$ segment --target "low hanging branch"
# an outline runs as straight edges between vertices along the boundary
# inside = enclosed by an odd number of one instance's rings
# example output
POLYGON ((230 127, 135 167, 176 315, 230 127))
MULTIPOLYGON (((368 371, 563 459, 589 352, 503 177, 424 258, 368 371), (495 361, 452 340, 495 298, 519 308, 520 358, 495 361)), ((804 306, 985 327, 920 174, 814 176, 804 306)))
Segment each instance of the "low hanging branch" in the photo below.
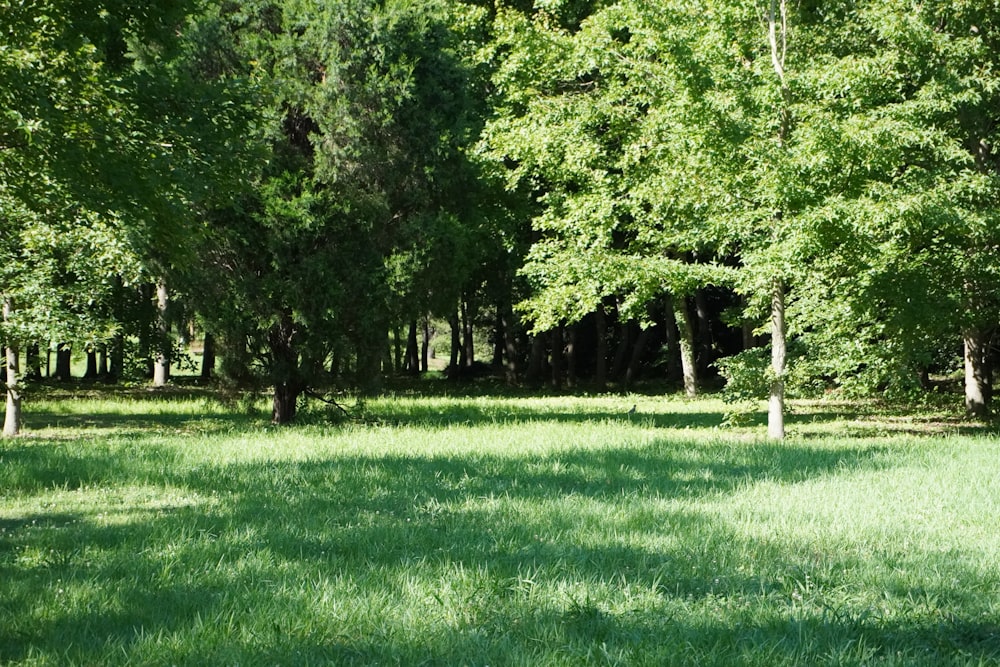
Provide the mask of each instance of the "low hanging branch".
POLYGON ((338 409, 348 419, 358 419, 348 411, 345 407, 334 400, 324 396, 311 389, 307 389, 303 392, 309 396, 338 409))

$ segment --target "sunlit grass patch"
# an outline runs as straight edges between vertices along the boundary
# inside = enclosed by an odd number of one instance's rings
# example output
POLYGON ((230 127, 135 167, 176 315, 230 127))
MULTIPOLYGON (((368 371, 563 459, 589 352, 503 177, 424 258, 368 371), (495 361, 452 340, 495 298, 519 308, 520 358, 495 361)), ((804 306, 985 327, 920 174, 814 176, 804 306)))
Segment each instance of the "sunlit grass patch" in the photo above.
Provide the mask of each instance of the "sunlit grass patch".
POLYGON ((386 397, 366 402, 362 419, 332 421, 307 413, 303 425, 276 429, 261 415, 226 407, 206 396, 175 397, 162 406, 155 401, 88 398, 69 405, 54 399, 29 419, 29 437, 0 444, 0 661, 16 664, 502 664, 506 665, 835 664, 988 664, 1000 660, 1000 542, 994 527, 1000 504, 998 441, 988 434, 910 430, 857 437, 849 424, 908 417, 855 406, 796 405, 787 442, 768 443, 757 427, 725 428, 722 402, 634 396, 386 397), (95 423, 56 423, 80 416, 95 423))

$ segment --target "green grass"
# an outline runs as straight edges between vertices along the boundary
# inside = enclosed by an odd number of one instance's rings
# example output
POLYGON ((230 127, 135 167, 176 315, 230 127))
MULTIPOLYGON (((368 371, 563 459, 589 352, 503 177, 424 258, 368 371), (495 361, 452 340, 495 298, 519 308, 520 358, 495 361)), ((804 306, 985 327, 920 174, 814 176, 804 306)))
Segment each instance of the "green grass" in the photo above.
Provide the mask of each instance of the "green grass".
POLYGON ((286 665, 1000 665, 1000 447, 991 433, 946 414, 890 415, 859 405, 796 404, 785 443, 767 443, 759 425, 724 429, 724 405, 712 399, 689 401, 651 396, 559 397, 397 397, 369 401, 364 422, 330 425, 319 411, 305 411, 303 425, 280 429, 202 393, 163 397, 137 392, 112 398, 86 394, 32 397, 25 438, 0 443, 0 663, 42 665, 286 665))

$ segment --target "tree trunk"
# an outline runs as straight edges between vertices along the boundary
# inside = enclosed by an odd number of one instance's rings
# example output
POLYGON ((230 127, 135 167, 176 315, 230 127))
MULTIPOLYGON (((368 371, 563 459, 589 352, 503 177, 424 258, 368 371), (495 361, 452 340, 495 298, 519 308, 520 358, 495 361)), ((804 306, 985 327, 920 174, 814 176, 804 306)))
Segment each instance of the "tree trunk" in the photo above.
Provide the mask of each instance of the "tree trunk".
MULTIPOLYGON (((19 435, 22 421, 21 406, 22 400, 19 379, 19 357, 17 345, 9 341, 5 348, 6 364, 6 406, 3 433, 3 437, 14 437, 19 435)), ((13 310, 13 305, 10 297, 4 297, 2 308, 3 322, 9 321, 13 310)))
POLYGON ((665 325, 665 343, 667 351, 666 364, 666 377, 669 382, 673 383, 684 380, 681 367, 680 344, 680 337, 678 333, 682 325, 678 322, 675 310, 677 306, 675 299, 668 293, 665 297, 665 311, 664 315, 665 325))
POLYGON ((420 354, 420 370, 425 373, 429 371, 430 347, 430 343, 432 335, 429 316, 425 316, 422 321, 422 338, 420 354))
POLYGON ((410 321, 407 339, 405 369, 411 375, 418 375, 420 371, 420 356, 418 336, 418 323, 416 319, 410 321))
POLYGON ((57 380, 64 382, 71 380, 72 376, 71 371, 72 351, 70 346, 64 343, 60 343, 57 347, 56 356, 56 371, 55 376, 57 380))
POLYGON ((544 381, 543 376, 546 354, 545 335, 539 332, 531 336, 531 348, 526 377, 527 383, 535 385, 540 384, 544 381))
POLYGON ((341 373, 343 360, 338 350, 335 349, 331 354, 328 371, 332 379, 338 379, 341 373))
POLYGON ((562 386, 564 362, 564 328, 562 324, 558 324, 551 332, 551 384, 553 388, 558 389, 562 386))
POLYGON ((577 374, 578 352, 578 323, 569 326, 566 348, 566 371, 567 383, 569 387, 575 387, 578 381, 577 374))
MULTIPOLYGON (((785 433, 784 416, 784 400, 786 360, 785 285, 781 278, 775 277, 772 287, 771 302, 772 356, 768 414, 768 436, 773 439, 783 439, 785 433)), ((784 148, 791 132, 791 91, 786 81, 785 72, 787 49, 787 13, 786 0, 770 0, 768 16, 768 38, 774 70, 780 85, 781 99, 777 139, 779 148, 784 148)), ((780 208, 773 216, 772 238, 776 243, 783 214, 780 208)))
POLYGON ((110 353, 110 365, 109 369, 112 380, 118 380, 122 378, 124 374, 124 338, 120 333, 113 338, 110 353))
POLYGON ((382 363, 384 355, 388 348, 388 326, 376 324, 370 336, 357 342, 357 356, 356 383, 362 394, 370 396, 376 394, 382 387, 382 363))
POLYGON ((508 383, 514 384, 518 382, 520 378, 520 359, 514 322, 514 315, 512 310, 509 306, 505 306, 503 316, 503 327, 504 349, 506 360, 506 378, 508 383))
POLYGON ((989 397, 986 357, 987 349, 986 338, 979 329, 970 328, 963 331, 964 355, 964 381, 966 410, 969 415, 979 418, 985 417, 989 415, 988 395, 989 397))
POLYGON ((696 361, 699 365, 700 369, 704 371, 709 369, 712 359, 713 336, 706 298, 703 289, 695 290, 694 299, 695 311, 697 318, 697 326, 695 342, 696 346, 696 361))
POLYGON ((492 340, 493 344, 492 365, 495 369, 501 367, 503 363, 504 351, 504 341, 505 337, 503 319, 503 311, 501 306, 497 304, 495 315, 492 340))
POLYGON ((96 379, 98 376, 98 368, 97 351, 93 346, 89 346, 86 352, 86 369, 84 375, 84 379, 96 379))
POLYGON ((603 303, 599 303, 595 315, 596 336, 595 369, 594 383, 597 391, 602 392, 606 390, 607 382, 607 358, 608 354, 607 323, 605 307, 603 303))
POLYGON ((475 312, 470 298, 463 298, 462 303, 462 321, 463 347, 464 367, 471 367, 475 362, 474 323, 475 312))
POLYGON ((216 360, 215 337, 207 331, 204 335, 202 361, 200 376, 203 380, 210 380, 214 375, 216 360))
POLYGON ((771 364, 772 377, 770 387, 768 417, 768 436, 773 439, 783 439, 785 434, 784 417, 784 379, 786 368, 786 355, 785 290, 783 282, 779 279, 775 279, 772 289, 771 310, 772 359, 771 364))
POLYGON ((157 313, 157 329, 158 337, 153 367, 153 378, 152 383, 154 387, 161 387, 165 386, 169 377, 169 322, 167 318, 167 311, 169 300, 166 279, 161 277, 158 281, 156 287, 157 313))
POLYGON ((25 378, 31 380, 38 380, 42 379, 40 346, 37 342, 28 346, 26 363, 25 378))
POLYGON ((686 298, 679 296, 673 299, 674 311, 674 316, 677 326, 678 342, 685 395, 689 397, 697 396, 697 369, 694 351, 694 330, 686 298))
POLYGON ((97 350, 98 372, 98 378, 107 378, 109 374, 109 370, 107 348, 107 344, 101 344, 97 350))
POLYGON ((304 386, 300 379, 299 356, 295 341, 298 332, 290 311, 285 309, 280 314, 277 322, 269 329, 267 338, 271 367, 270 371, 274 386, 273 395, 272 423, 285 424, 291 422, 295 416, 298 396, 304 386))
POLYGON ((298 388, 289 382, 280 382, 275 384, 273 397, 272 410, 272 423, 277 424, 286 424, 293 421, 296 413, 297 403, 299 392, 298 388))
POLYGON ((652 332, 652 326, 641 330, 636 337, 625 373, 624 382, 626 387, 630 386, 638 379, 639 367, 646 349, 647 344, 652 332))
POLYGON ((627 368, 627 364, 634 339, 634 328, 635 324, 633 320, 619 323, 620 333, 620 340, 617 348, 615 354, 611 372, 612 377, 617 380, 622 378, 627 368))
POLYGON ((393 327, 392 332, 392 346, 393 350, 392 359, 392 372, 398 372, 404 369, 405 366, 404 353, 399 327, 393 327))
POLYGON ((461 327, 460 318, 457 311, 452 313, 449 319, 451 338, 449 368, 452 372, 456 372, 459 367, 465 365, 464 350, 461 343, 461 327))

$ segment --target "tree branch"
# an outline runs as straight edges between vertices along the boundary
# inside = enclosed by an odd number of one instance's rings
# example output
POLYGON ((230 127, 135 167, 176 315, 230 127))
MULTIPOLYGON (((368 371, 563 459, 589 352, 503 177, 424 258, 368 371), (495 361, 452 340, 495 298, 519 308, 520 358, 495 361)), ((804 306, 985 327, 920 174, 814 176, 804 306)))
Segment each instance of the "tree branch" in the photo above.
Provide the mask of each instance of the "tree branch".
POLYGON ((332 405, 342 412, 348 419, 355 419, 346 408, 338 403, 334 399, 329 399, 319 394, 313 390, 308 388, 304 390, 305 394, 322 402, 328 405, 332 405))

